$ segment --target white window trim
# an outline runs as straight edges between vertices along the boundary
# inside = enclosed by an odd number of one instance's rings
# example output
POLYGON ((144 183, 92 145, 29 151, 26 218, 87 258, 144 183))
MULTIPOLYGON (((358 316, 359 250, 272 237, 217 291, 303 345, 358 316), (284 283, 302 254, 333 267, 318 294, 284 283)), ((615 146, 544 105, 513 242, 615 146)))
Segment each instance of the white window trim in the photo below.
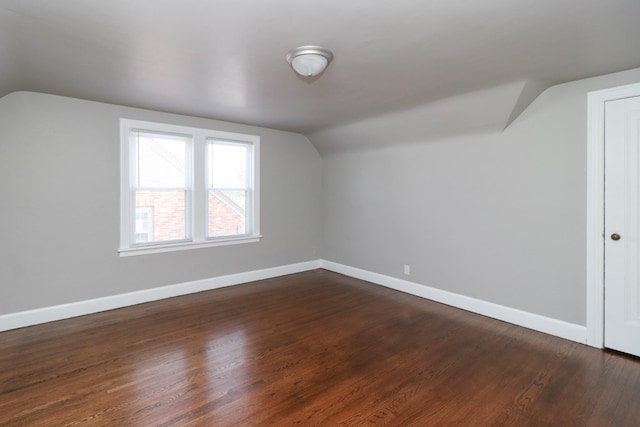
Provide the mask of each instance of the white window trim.
POLYGON ((236 244, 257 242, 261 239, 260 226, 260 136, 244 134, 143 121, 122 118, 120 122, 120 163, 120 246, 118 250, 121 257, 159 253, 236 244), (190 208, 191 234, 190 241, 164 242, 141 245, 132 241, 132 229, 135 218, 132 214, 132 201, 130 195, 130 179, 134 175, 131 164, 130 133, 135 129, 193 136, 193 149, 191 160, 193 201, 190 208), (206 199, 207 193, 205 160, 207 139, 234 141, 253 144, 253 171, 251 175, 253 196, 253 202, 247 215, 247 220, 252 220, 251 233, 237 236, 207 237, 206 225, 206 199))

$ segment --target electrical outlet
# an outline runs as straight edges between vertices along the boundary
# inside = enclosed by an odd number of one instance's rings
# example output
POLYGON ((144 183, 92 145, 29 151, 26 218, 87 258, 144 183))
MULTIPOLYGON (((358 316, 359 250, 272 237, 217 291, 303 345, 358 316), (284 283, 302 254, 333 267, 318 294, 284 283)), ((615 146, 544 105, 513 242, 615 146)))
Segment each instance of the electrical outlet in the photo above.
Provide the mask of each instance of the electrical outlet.
POLYGON ((410 265, 404 265, 404 274, 406 275, 410 275, 410 265))

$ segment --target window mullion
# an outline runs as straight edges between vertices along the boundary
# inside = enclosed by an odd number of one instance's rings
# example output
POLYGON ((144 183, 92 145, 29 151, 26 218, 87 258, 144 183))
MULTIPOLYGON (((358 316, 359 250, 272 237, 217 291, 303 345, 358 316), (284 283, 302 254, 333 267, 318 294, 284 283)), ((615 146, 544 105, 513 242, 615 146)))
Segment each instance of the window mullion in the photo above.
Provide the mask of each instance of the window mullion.
POLYGON ((206 170, 204 158, 206 160, 206 141, 203 135, 199 134, 194 136, 193 156, 192 187, 192 202, 193 210, 192 214, 193 222, 193 242, 206 241, 206 214, 207 210, 206 179, 206 170))

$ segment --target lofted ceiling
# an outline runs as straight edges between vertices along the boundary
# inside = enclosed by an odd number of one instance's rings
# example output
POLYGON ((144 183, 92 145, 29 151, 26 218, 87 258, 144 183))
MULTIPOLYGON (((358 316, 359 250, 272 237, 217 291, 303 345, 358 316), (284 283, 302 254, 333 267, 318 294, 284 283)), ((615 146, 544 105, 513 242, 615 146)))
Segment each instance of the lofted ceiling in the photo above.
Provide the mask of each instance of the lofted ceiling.
POLYGON ((307 134, 452 97, 519 81, 535 82, 540 87, 640 67, 640 1, 636 0, 380 0, 327 0, 312 2, 285 0, 0 0, 0 97, 20 89, 295 131, 307 134), (288 49, 309 43, 331 48, 336 57, 323 76, 310 82, 295 75, 284 59, 288 49))

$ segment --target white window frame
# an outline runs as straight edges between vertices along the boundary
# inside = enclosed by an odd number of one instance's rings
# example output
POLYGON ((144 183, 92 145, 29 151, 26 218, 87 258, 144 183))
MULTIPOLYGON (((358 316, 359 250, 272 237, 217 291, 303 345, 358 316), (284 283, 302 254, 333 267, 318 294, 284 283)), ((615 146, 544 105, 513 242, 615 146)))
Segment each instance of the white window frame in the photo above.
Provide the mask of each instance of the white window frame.
POLYGON ((120 172, 120 244, 119 253, 121 257, 159 253, 243 243, 257 242, 261 239, 259 210, 260 202, 260 136, 245 134, 128 119, 122 118, 120 122, 120 172), (132 163, 132 132, 141 130, 150 132, 186 135, 193 137, 192 153, 189 157, 190 163, 187 168, 192 186, 192 194, 188 201, 186 222, 190 235, 186 241, 135 243, 133 231, 135 223, 135 207, 132 196, 133 180, 135 176, 135 167, 132 163), (246 234, 217 237, 207 237, 208 203, 206 152, 208 140, 227 141, 250 145, 252 155, 248 183, 250 193, 246 214, 246 234))

